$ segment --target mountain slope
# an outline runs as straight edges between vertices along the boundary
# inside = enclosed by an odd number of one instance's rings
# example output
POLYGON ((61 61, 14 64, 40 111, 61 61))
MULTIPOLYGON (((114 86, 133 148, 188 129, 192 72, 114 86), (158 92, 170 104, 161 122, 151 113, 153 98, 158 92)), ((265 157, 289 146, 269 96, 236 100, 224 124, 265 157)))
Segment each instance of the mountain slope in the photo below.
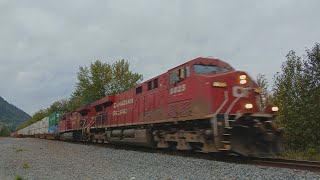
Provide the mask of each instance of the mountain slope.
POLYGON ((13 125, 14 127, 27 119, 30 118, 30 115, 29 115, 20 109, 4 100, 0 95, 0 122, 13 125))

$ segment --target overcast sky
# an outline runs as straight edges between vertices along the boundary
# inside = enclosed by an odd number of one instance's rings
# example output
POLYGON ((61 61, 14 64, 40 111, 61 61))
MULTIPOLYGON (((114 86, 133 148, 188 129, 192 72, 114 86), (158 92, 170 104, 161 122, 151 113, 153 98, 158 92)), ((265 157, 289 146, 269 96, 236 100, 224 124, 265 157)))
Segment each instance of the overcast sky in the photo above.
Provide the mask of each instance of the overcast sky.
POLYGON ((161 73, 188 60, 198 57, 214 57, 226 61, 237 69, 246 71, 254 77, 259 73, 265 74, 270 82, 275 73, 280 70, 281 63, 285 61, 285 56, 289 50, 294 50, 301 55, 306 48, 312 47, 315 42, 320 42, 320 33, 319 12, 320 0, 259 0, 243 1, 183 0, 179 1, 171 0, 112 1, 72 0, 59 1, 27 0, 0 0, 0 96, 31 114, 41 108, 48 107, 53 101, 67 97, 72 93, 76 80, 76 74, 80 65, 85 66, 97 59, 113 62, 119 59, 130 60, 133 70, 143 74, 145 80, 161 73))

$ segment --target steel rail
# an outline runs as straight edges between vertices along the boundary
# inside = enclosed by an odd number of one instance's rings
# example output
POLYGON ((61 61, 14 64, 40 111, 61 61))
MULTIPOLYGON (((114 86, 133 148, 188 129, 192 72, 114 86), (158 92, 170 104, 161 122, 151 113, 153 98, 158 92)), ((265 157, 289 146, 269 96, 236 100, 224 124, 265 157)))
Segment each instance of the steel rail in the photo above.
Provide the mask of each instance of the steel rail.
POLYGON ((300 160, 287 159, 271 158, 251 158, 252 162, 257 165, 268 166, 277 167, 294 169, 303 170, 307 170, 315 172, 320 172, 320 161, 316 161, 300 160))

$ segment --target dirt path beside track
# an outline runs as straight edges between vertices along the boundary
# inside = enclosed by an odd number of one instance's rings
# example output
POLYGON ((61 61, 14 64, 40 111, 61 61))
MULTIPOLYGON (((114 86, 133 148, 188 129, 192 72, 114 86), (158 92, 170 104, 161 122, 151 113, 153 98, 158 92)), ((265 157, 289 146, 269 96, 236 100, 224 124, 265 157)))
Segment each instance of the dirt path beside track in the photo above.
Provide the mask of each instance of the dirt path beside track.
POLYGON ((0 180, 10 180, 20 176, 24 179, 37 179, 41 180, 48 179, 84 179, 88 180, 105 179, 140 179, 162 179, 166 180, 181 179, 320 179, 320 175, 315 173, 304 171, 298 171, 289 169, 273 168, 258 166, 220 162, 186 157, 172 156, 163 154, 133 151, 80 144, 31 138, 0 138, 0 180))

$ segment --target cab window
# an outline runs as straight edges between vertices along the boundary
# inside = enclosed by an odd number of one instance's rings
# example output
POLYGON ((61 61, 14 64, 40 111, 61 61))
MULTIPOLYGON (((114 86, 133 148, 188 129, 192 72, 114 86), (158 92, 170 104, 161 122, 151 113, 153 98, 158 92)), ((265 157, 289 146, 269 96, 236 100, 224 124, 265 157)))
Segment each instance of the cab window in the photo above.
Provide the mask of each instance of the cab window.
POLYGON ((190 68, 188 65, 187 67, 181 68, 176 70, 172 72, 171 71, 170 78, 170 83, 173 84, 174 84, 181 81, 186 78, 190 76, 190 68))
POLYGON ((190 67, 188 65, 185 69, 186 73, 185 71, 186 75, 186 77, 189 77, 190 75, 190 67))
POLYGON ((196 64, 192 67, 194 67, 194 72, 198 74, 214 73, 217 72, 226 72, 230 70, 226 68, 213 65, 206 65, 200 64, 196 64))

